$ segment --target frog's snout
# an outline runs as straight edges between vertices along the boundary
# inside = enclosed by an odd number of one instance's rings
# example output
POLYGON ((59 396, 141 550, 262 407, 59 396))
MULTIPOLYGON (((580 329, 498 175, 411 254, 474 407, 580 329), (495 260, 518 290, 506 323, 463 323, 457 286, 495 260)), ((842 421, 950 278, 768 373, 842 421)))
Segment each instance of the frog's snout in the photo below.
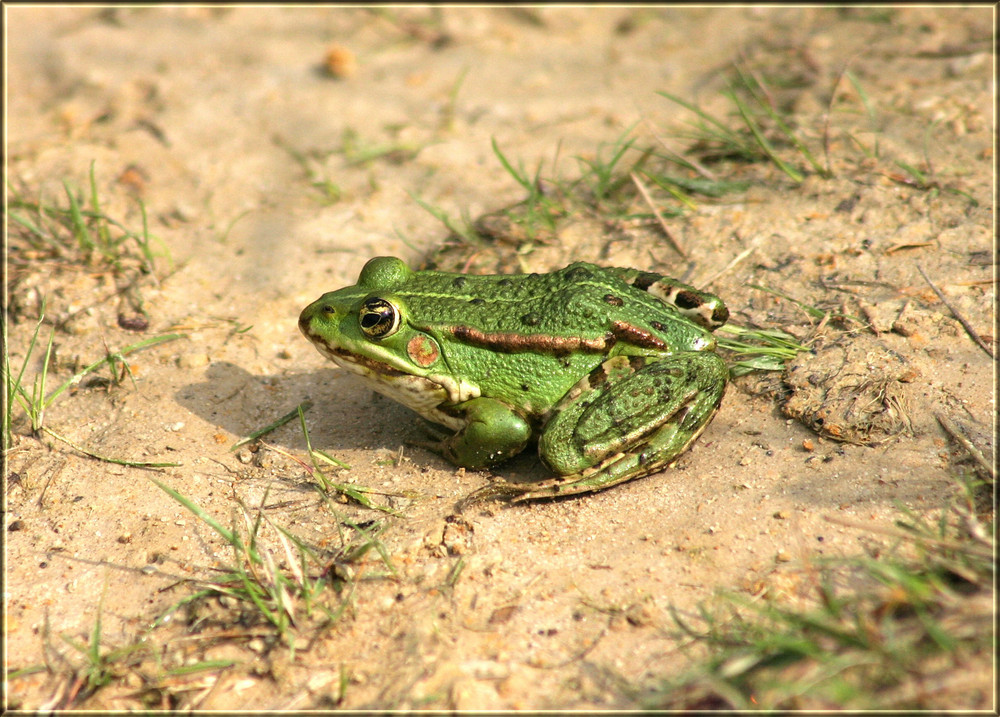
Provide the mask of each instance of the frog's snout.
POLYGON ((305 308, 300 314, 298 321, 298 325, 299 329, 307 338, 310 337, 310 327, 312 315, 312 310, 313 304, 305 308))

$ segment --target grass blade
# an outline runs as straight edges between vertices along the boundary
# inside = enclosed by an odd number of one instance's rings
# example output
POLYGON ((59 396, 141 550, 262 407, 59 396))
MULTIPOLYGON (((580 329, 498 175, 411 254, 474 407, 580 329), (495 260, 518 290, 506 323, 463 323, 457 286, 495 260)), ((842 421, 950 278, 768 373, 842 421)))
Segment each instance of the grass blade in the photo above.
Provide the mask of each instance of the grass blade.
POLYGON ((95 459, 105 462, 129 467, 144 468, 154 468, 177 467, 183 465, 179 463, 127 461, 122 459, 117 459, 101 455, 82 447, 57 433, 50 428, 43 425, 42 430, 58 440, 68 445, 81 453, 95 459))
POLYGON ((128 346, 106 356, 83 369, 65 382, 44 400, 44 407, 48 407, 60 395, 70 387, 79 383, 82 378, 101 367, 106 363, 110 363, 114 376, 114 359, 120 359, 124 361, 125 356, 157 345, 182 338, 186 338, 186 334, 167 334, 149 338, 128 346))
POLYGON ((763 134, 758 123, 751 115, 745 103, 733 92, 726 93, 736 106, 747 127, 751 132, 764 154, 783 172, 796 183, 801 183, 804 179, 803 175, 783 161, 777 154, 773 147, 763 134))
POLYGON ((79 246, 83 251, 87 252, 91 251, 95 248, 95 244, 83 216, 77 199, 70 187, 68 182, 64 181, 63 185, 70 205, 69 212, 71 223, 71 228, 79 246))
POLYGON ((231 446, 230 451, 234 451, 238 448, 259 438, 286 424, 296 417, 301 415, 303 411, 308 410, 313 406, 312 401, 306 400, 300 404, 294 409, 266 426, 250 434, 231 446))
POLYGON ((224 527, 209 514, 198 505, 175 490, 155 479, 149 478, 152 482, 173 498, 219 534, 227 542, 234 546, 242 546, 243 542, 239 535, 232 531, 224 527))

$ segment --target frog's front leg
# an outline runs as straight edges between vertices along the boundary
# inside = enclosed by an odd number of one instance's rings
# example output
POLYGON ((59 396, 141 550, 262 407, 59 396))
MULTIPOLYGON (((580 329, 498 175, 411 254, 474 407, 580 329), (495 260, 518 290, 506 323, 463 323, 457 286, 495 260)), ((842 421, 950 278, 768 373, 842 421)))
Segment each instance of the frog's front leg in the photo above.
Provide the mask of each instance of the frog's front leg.
POLYGON ((710 352, 681 352, 661 357, 616 356, 608 360, 575 386, 555 408, 539 440, 539 452, 544 462, 561 477, 535 484, 515 499, 526 500, 599 490, 658 470, 671 462, 687 449, 710 421, 720 404, 728 379, 728 368, 721 358, 710 352))
POLYGON ((479 397, 454 406, 465 420, 465 424, 453 435, 429 447, 437 451, 445 458, 458 465, 475 469, 486 467, 510 458, 522 451, 531 437, 531 428, 524 417, 503 403, 489 398, 479 397))

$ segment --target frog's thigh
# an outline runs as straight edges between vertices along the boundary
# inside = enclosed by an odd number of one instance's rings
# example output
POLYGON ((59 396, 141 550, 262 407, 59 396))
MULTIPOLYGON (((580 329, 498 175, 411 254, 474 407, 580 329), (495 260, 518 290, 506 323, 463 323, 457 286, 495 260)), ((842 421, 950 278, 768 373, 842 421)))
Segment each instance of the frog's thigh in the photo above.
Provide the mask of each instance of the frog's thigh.
POLYGON ((539 441, 539 453, 553 472, 562 475, 576 474, 599 465, 607 458, 623 454, 631 455, 634 460, 626 460, 616 470, 606 465, 600 472, 609 474, 598 479, 603 486, 655 470, 681 453, 694 440, 711 418, 721 401, 728 377, 728 370, 723 360, 711 352, 684 352, 654 359, 620 356, 608 360, 587 379, 593 386, 588 390, 579 385, 557 406, 539 441), (624 464, 636 464, 625 470, 624 464))
POLYGON ((475 398, 460 405, 467 423, 457 433, 442 442, 442 451, 446 458, 459 465, 471 468, 480 468, 503 461, 521 452, 531 437, 531 428, 522 416, 501 402, 487 398, 475 398))

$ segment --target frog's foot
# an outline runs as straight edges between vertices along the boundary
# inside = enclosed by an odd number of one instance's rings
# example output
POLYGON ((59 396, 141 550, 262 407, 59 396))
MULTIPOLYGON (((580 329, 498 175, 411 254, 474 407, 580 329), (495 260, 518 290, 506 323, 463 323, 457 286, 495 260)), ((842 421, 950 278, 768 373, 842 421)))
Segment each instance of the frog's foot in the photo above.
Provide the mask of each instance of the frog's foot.
MULTIPOLYGON (((587 472, 587 475, 579 474, 557 477, 537 482, 513 482, 498 478, 471 493, 459 502, 457 508, 460 512, 477 504, 495 500, 504 500, 511 504, 555 498, 598 490, 607 486, 602 484, 602 475, 598 468, 587 472)), ((615 456, 615 460, 621 460, 624 456, 615 456)))
POLYGON ((409 439, 405 440, 405 445, 424 449, 443 457, 444 449, 444 445, 450 435, 440 430, 433 423, 425 422, 421 429, 426 435, 426 439, 409 439))
POLYGON ((667 461, 644 462, 642 455, 620 453, 608 458, 600 464, 581 473, 562 476, 528 484, 510 484, 509 489, 512 493, 516 489, 517 493, 510 498, 510 503, 516 503, 555 498, 600 490, 636 477, 654 472, 667 465, 667 461))
POLYGON ((490 501, 499 500, 506 500, 510 502, 517 502, 526 492, 535 488, 539 484, 535 483, 528 484, 514 483, 499 478, 471 493, 457 503, 456 510, 460 513, 473 506, 490 501))
POLYGON ((435 442, 417 442, 413 444, 432 450, 457 465, 473 469, 481 469, 506 460, 521 452, 531 438, 531 428, 523 416, 502 402, 488 398, 480 397, 456 405, 453 409, 462 416, 463 422, 455 433, 435 442))
POLYGON ((560 476, 541 481, 525 482, 512 482, 498 477, 486 485, 474 491, 459 502, 458 506, 460 511, 477 504, 494 500, 505 500, 512 504, 553 498, 594 491, 606 487, 607 475, 605 469, 611 464, 617 463, 619 470, 628 468, 629 463, 621 463, 629 457, 624 454, 618 454, 596 467, 588 470, 583 474, 560 476))

